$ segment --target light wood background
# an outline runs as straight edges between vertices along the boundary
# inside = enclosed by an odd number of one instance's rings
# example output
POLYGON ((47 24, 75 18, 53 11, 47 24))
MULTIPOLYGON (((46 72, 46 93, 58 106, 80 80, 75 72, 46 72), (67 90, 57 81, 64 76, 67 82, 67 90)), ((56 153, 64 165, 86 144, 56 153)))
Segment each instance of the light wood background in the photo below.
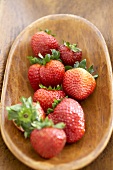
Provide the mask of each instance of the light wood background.
MULTIPOLYGON (((0 93, 1 95, 2 87, 3 77, 8 54, 12 44, 18 34, 27 26, 32 22, 36 20, 41 17, 51 14, 56 14, 65 13, 78 15, 83 17, 87 19, 97 26, 103 35, 107 44, 109 52, 112 65, 113 67, 113 1, 111 0, 56 0, 0 0, 0 93)), ((3 141, 1 135, 0 138, 0 170, 32 170, 26 166, 16 159, 12 154, 7 148, 3 141)), ((108 145, 102 154, 92 163, 86 167, 81 170, 113 170, 113 135, 112 135, 108 145)))

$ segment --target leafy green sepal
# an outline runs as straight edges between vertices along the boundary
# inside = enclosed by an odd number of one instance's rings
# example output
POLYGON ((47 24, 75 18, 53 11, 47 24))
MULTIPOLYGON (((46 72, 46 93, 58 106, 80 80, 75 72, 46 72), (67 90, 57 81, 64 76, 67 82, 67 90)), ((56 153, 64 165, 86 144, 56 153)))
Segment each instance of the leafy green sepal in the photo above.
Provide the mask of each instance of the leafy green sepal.
POLYGON ((57 60, 61 62, 63 61, 60 59, 60 52, 54 49, 51 50, 52 54, 50 55, 51 54, 47 54, 43 57, 41 53, 38 54, 38 57, 40 58, 29 56, 27 57, 29 60, 31 64, 36 64, 37 63, 41 65, 47 65, 45 64, 51 61, 49 60, 57 60))

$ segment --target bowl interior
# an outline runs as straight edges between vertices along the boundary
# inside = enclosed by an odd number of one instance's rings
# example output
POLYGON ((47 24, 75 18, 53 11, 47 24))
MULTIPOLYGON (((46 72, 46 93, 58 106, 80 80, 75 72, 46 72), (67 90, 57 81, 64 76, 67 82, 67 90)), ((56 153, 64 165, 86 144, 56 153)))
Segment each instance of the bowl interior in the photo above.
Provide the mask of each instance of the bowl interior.
POLYGON ((101 34, 92 24, 85 20, 79 17, 70 15, 53 15, 38 20, 26 28, 17 38, 14 43, 12 47, 9 55, 5 74, 3 90, 2 97, 2 122, 1 126, 3 138, 8 147, 17 158, 27 165, 35 169, 52 169, 56 170, 62 167, 62 170, 67 170, 72 169, 79 168, 86 165, 96 158, 106 145, 108 141, 111 134, 112 126, 111 95, 112 86, 111 75, 111 68, 109 56, 105 42, 101 34), (30 65, 27 56, 33 55, 32 50, 30 45, 30 41, 33 34, 40 30, 48 29, 52 30, 52 33, 57 35, 55 36, 61 45, 62 40, 68 41, 72 43, 77 43, 79 48, 81 48, 83 52, 83 58, 87 58, 87 66, 94 65, 95 72, 98 73, 99 77, 96 81, 97 85, 94 93, 85 100, 81 102, 85 114, 86 124, 86 132, 83 138, 79 142, 70 145, 66 145, 62 152, 57 156, 51 159, 47 160, 42 158, 35 153, 30 144, 29 139, 24 139, 23 134, 16 128, 12 122, 7 120, 7 113, 5 107, 13 104, 18 103, 21 96, 30 97, 28 96, 33 96, 33 91, 30 86, 27 75, 28 69, 30 65))

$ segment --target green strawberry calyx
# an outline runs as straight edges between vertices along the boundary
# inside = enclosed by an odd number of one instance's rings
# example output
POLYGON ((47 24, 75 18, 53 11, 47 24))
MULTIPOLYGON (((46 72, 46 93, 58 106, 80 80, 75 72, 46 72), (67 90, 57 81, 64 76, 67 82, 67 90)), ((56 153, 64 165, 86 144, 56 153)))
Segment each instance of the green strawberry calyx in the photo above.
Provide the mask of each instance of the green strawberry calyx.
MULTIPOLYGON (((49 114, 53 112, 54 112, 54 110, 56 107, 64 98, 59 99, 55 99, 53 103, 52 104, 52 108, 48 108, 47 110, 47 114, 49 114)), ((67 98, 68 98, 68 96, 64 97, 67 98)))
POLYGON ((47 87, 42 85, 43 84, 39 84, 39 87, 44 89, 51 90, 62 90, 62 86, 60 85, 55 86, 57 87, 50 87, 52 86, 47 87))
POLYGON ((77 47, 77 44, 70 44, 69 42, 65 42, 64 40, 63 44, 74 52, 78 52, 83 51, 81 49, 77 47))
MULTIPOLYGON (((91 74, 95 73, 94 72, 94 69, 92 64, 88 69, 86 66, 86 59, 84 59, 80 62, 77 61, 77 63, 76 61, 73 67, 71 66, 65 66, 65 69, 66 71, 73 68, 82 68, 86 70, 91 74)), ((92 76, 96 79, 98 76, 98 74, 92 76)))
MULTIPOLYGON (((48 35, 52 35, 53 37, 57 36, 54 34, 52 34, 52 31, 48 29, 45 29, 44 32, 48 34, 48 35)), ((39 29, 39 31, 43 31, 42 29, 39 29)))
POLYGON ((31 103, 34 103, 32 102, 32 98, 30 96, 28 99, 24 97, 21 98, 21 103, 19 104, 13 105, 9 107, 6 107, 6 109, 8 112, 8 118, 9 120, 13 120, 16 124, 17 126, 22 128, 24 131, 24 136, 27 137, 28 137, 31 132, 33 129, 32 125, 31 124, 32 122, 37 121, 41 121, 41 119, 40 112, 38 112, 38 108, 40 108, 40 104, 37 102, 35 106, 31 103))
POLYGON ((57 35, 53 34, 52 33, 52 31, 48 29, 45 29, 44 32, 45 32, 49 35, 51 35, 54 37, 57 35))
POLYGON ((34 128, 34 129, 38 129, 39 130, 46 127, 50 127, 62 129, 66 126, 65 125, 63 122, 61 122, 55 125, 52 120, 47 117, 42 121, 38 122, 39 121, 33 121, 35 122, 31 123, 34 128))
POLYGON ((36 64, 37 63, 41 65, 47 65, 45 64, 51 61, 49 60, 57 60, 61 62, 62 62, 60 58, 60 52, 54 49, 51 49, 52 54, 47 54, 43 57, 41 53, 38 54, 39 58, 30 56, 27 57, 29 60, 31 64, 36 64))
POLYGON ((54 124, 52 120, 48 119, 48 117, 46 117, 43 121, 40 116, 40 112, 38 112, 38 108, 40 108, 40 105, 38 101, 34 106, 32 100, 32 99, 30 96, 28 99, 24 97, 21 98, 21 103, 19 104, 13 105, 9 107, 6 107, 6 109, 8 112, 8 120, 13 120, 18 127, 21 127, 24 132, 24 137, 26 138, 30 136, 31 132, 35 129, 41 129, 45 127, 52 127, 62 129, 66 126, 65 125, 63 122, 61 122, 55 125, 54 124))

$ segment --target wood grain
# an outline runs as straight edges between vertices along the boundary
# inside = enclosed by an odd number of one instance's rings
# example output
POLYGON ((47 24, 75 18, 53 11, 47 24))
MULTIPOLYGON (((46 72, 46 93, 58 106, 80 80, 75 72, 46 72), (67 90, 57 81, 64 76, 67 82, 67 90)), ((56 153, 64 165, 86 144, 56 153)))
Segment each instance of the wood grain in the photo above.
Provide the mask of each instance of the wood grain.
POLYGON ((3 87, 2 100, 2 109, 1 130, 3 138, 8 147, 13 153, 17 158, 27 165, 35 169, 50 170, 56 170, 62 168, 62 170, 72 170, 73 168, 78 169, 89 163, 97 157, 99 153, 103 150, 107 143, 111 134, 112 130, 112 120, 113 118, 111 106, 112 94, 112 72, 111 65, 107 48, 104 40, 100 32, 96 28, 96 27, 86 20, 76 16, 70 15, 52 15, 41 19, 28 26, 17 38, 14 43, 9 54, 7 63, 6 68, 3 87), (86 131, 85 135, 83 139, 77 143, 72 145, 68 145, 63 149, 62 153, 54 158, 49 160, 45 160, 39 157, 32 149, 29 140, 25 140, 22 133, 15 127, 13 123, 7 120, 7 113, 5 108, 10 105, 18 103, 21 96, 30 97, 28 96, 33 96, 33 91, 32 91, 27 77, 28 69, 30 65, 28 60, 26 56, 32 56, 32 50, 30 44, 31 37, 41 28, 43 31, 47 28, 57 35, 57 39, 60 44, 62 43, 62 39, 74 43, 76 38, 77 45, 83 50, 83 58, 86 58, 88 66, 93 64, 96 71, 99 75, 99 79, 97 81, 97 86, 95 92, 86 100, 81 103, 82 106, 85 113, 86 121, 86 131))
MULTIPOLYGON (((71 1, 65 0, 62 1, 58 0, 44 0, 46 1, 38 0, 25 0, 21 1, 17 0, 16 1, 10 0, 11 1, 5 0, 1 0, 0 3, 0 58, 0 93, 1 91, 2 83, 7 57, 11 46, 13 42, 16 37, 21 31, 24 28, 32 22, 41 17, 49 14, 60 13, 70 13, 78 15, 84 17, 89 20, 93 23, 99 28, 103 35, 107 43, 107 44, 109 51, 112 64, 113 66, 113 46, 112 48, 113 40, 113 27, 112 29, 113 21, 113 13, 112 9, 113 5, 113 1, 109 0, 109 4, 107 0, 94 0, 96 1, 90 0, 92 1, 86 0, 82 1, 76 0, 69 0, 71 1)), ((7 148, 3 142, 3 141, 0 137, 0 169, 2 170, 6 170, 6 169, 10 170, 15 169, 28 170, 29 168, 25 166, 14 157, 7 148)), ((109 170, 113 169, 113 156, 112 152, 113 148, 113 136, 112 136, 108 146, 107 147, 103 153, 91 164, 85 168, 82 169, 87 170, 92 170, 97 169, 102 170, 104 169, 109 170)))

